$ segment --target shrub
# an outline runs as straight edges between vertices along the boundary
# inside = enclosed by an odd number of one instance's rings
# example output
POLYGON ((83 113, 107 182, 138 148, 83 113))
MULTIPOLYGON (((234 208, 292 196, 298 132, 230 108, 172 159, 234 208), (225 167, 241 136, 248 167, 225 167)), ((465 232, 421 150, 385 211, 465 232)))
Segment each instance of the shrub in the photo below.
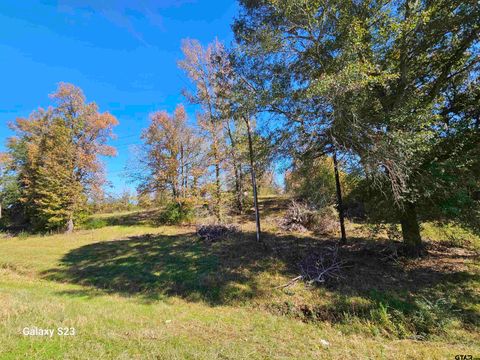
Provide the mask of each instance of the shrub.
POLYGON ((99 229, 108 226, 108 222, 104 219, 94 218, 88 218, 81 226, 81 228, 88 230, 99 229))
POLYGON ((159 219, 160 223, 165 224, 172 225, 184 223, 193 221, 194 215, 194 207, 192 202, 186 199, 168 203, 165 208, 165 209, 161 214, 159 219))
POLYGON ((322 234, 329 234, 335 232, 338 226, 338 215, 336 209, 332 206, 327 206, 318 211, 314 219, 312 229, 315 233, 322 234))

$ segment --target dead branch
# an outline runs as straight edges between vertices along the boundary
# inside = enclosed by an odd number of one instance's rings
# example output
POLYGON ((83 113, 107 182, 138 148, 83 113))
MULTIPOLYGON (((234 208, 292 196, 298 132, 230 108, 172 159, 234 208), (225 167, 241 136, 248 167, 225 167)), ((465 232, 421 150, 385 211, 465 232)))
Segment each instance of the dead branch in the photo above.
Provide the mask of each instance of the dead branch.
POLYGON ((304 281, 311 286, 313 283, 322 284, 329 280, 340 278, 340 272, 344 262, 339 259, 338 252, 338 247, 328 247, 323 249, 320 253, 315 253, 308 256, 299 264, 304 281))
POLYGON ((209 224, 207 225, 201 225, 197 227, 197 234, 200 239, 211 242, 235 233, 239 232, 239 228, 235 225, 231 224, 227 225, 219 224, 209 224))
POLYGON ((275 287, 275 289, 288 287, 301 280, 305 282, 307 285, 320 284, 326 283, 327 281, 341 278, 341 270, 345 263, 345 262, 339 259, 338 251, 338 247, 326 247, 317 253, 313 253, 303 259, 299 265, 301 275, 294 278, 285 284, 275 287))
POLYGON ((303 279, 303 277, 304 276, 300 275, 289 281, 288 283, 275 287, 273 288, 276 289, 288 287, 303 279))

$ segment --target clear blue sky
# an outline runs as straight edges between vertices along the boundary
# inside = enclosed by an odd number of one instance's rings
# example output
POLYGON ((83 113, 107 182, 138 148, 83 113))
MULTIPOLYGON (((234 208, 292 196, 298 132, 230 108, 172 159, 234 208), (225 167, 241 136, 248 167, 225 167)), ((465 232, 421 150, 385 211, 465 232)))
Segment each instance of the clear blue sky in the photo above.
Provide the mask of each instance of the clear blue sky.
MULTIPOLYGON (((158 110, 173 111, 177 103, 185 102, 180 91, 187 86, 188 81, 176 64, 181 57, 180 46, 183 38, 195 38, 206 44, 215 38, 228 43, 232 38, 230 25, 238 9, 235 0, 57 0, 39 1, 17 0, 0 0, 0 149, 4 147, 5 139, 11 134, 6 124, 18 117, 26 117, 32 110, 49 104, 48 94, 54 91, 58 82, 70 82, 82 88, 88 100, 97 102, 101 111, 108 111, 117 117, 120 123, 115 129, 118 139, 110 143, 118 148, 118 157, 105 160, 108 178, 117 193, 126 188, 133 188, 122 173, 125 164, 133 158, 129 154, 130 144, 138 143, 141 130, 147 125, 149 113, 158 110)), ((194 107, 187 107, 190 117, 194 117, 194 107)))

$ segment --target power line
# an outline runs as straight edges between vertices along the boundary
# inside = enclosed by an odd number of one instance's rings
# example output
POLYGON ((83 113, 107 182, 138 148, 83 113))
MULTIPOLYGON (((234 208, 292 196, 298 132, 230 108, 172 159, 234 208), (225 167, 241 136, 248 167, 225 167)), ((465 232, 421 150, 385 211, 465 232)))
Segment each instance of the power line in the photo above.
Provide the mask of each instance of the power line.
POLYGON ((136 134, 133 134, 129 135, 116 137, 113 139, 112 140, 126 139, 127 138, 137 137, 140 136, 136 134))
POLYGON ((192 91, 192 95, 193 94, 197 91, 192 87, 192 85, 187 82, 177 71, 176 73, 177 77, 192 91))
POLYGON ((136 145, 143 145, 143 143, 139 142, 131 142, 133 143, 129 143, 117 145, 113 144, 109 146, 112 146, 117 149, 125 149, 129 147, 129 146, 136 145))

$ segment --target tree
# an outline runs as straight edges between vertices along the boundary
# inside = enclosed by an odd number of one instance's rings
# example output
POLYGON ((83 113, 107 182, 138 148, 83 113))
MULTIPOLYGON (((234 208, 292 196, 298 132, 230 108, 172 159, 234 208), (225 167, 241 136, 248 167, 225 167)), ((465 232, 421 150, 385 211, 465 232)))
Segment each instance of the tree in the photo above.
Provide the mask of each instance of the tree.
MULTIPOLYGON (((472 170, 476 162, 470 161, 477 145, 471 141, 479 133, 472 118, 462 109, 467 105, 457 98, 455 109, 456 117, 447 124, 451 130, 445 131, 445 115, 453 105, 446 100, 447 93, 461 93, 478 79, 479 6, 474 1, 368 1, 356 2, 334 1, 266 1, 241 1, 244 10, 234 25, 237 41, 250 59, 267 96, 265 107, 285 116, 293 139, 311 139, 303 142, 313 147, 304 146, 305 151, 335 154, 339 151, 350 153, 363 165, 366 176, 377 189, 389 199, 402 226, 404 240, 411 255, 418 255, 422 247, 417 215, 422 203, 433 202, 439 189, 445 189, 445 179, 431 171, 447 160, 451 172, 466 170, 475 184, 472 170), (434 154, 447 144, 458 151, 443 154, 444 160, 440 161, 434 154), (460 148, 459 167, 454 171, 454 159, 460 148)), ((462 192, 471 198, 471 185, 462 192)))
POLYGON ((228 158, 231 162, 234 178, 234 185, 236 208, 239 214, 244 213, 244 196, 243 194, 244 188, 243 184, 244 180, 242 149, 242 134, 239 122, 234 119, 225 121, 225 128, 228 139, 225 143, 229 144, 228 158))
MULTIPOLYGON (((411 255, 418 255, 421 251, 421 242, 419 218, 428 218, 443 207, 443 195, 453 189, 461 189, 461 197, 472 199, 473 183, 479 182, 474 170, 478 163, 473 156, 478 152, 478 130, 475 126, 475 118, 465 110, 471 108, 465 103, 454 100, 453 94, 462 93, 478 81, 480 18, 480 7, 473 2, 447 1, 404 1, 388 5, 374 18, 380 21, 372 26, 367 20, 360 26, 366 35, 362 40, 364 47, 376 50, 369 57, 375 75, 386 80, 357 91, 365 101, 351 102, 347 108, 349 112, 355 114, 366 134, 357 149, 371 174, 386 178, 389 184, 384 193, 392 199, 402 228, 403 238, 411 255), (374 31, 382 33, 382 37, 375 36, 374 31), (449 177, 455 173, 455 178, 449 177)), ((458 215, 469 201, 460 204, 458 196, 447 196, 455 202, 458 215)))
POLYGON ((179 67, 184 70, 190 79, 195 85, 194 92, 185 91, 184 93, 190 102, 201 105, 203 111, 198 117, 198 122, 202 129, 206 132, 209 137, 213 162, 215 182, 215 200, 214 213, 218 220, 222 219, 221 208, 222 199, 221 192, 221 169, 223 158, 224 145, 222 142, 223 137, 222 132, 223 128, 223 124, 226 120, 222 115, 216 88, 218 84, 215 80, 215 73, 212 60, 212 54, 221 47, 220 43, 216 41, 204 48, 197 40, 185 40, 182 45, 182 49, 184 56, 183 60, 179 61, 179 67))
POLYGON ((85 207, 87 198, 100 190, 103 183, 103 164, 98 160, 99 155, 110 156, 115 154, 114 149, 105 143, 112 137, 112 129, 118 122, 110 113, 99 113, 96 103, 87 103, 82 91, 73 85, 61 83, 55 93, 50 96, 56 105, 45 110, 41 109, 31 114, 27 119, 18 118, 12 126, 17 136, 10 139, 8 144, 9 154, 12 159, 12 168, 19 182, 21 203, 28 222, 38 230, 48 230, 64 227, 70 233, 74 228, 74 220, 85 207))
MULTIPOLYGON (((280 128, 283 133, 283 145, 291 155, 316 158, 329 154, 336 160, 337 153, 349 150, 342 134, 335 95, 317 87, 319 81, 334 73, 338 76, 338 70, 342 68, 342 62, 336 54, 338 47, 330 40, 333 38, 345 41, 344 33, 350 25, 347 21, 338 24, 337 17, 348 13, 348 7, 345 2, 312 2, 300 1, 278 1, 242 2, 243 12, 234 25, 235 34, 248 79, 257 85, 250 90, 257 90, 259 107, 276 114, 285 121, 280 128)), ((337 181, 337 205, 342 236, 341 241, 346 242, 340 181, 337 181)), ((339 172, 338 163, 334 162, 335 175, 339 172)), ((351 76, 347 73, 343 82, 347 83, 351 76)))
POLYGON ((32 223, 35 228, 43 230, 52 230, 60 228, 67 222, 67 231, 73 231, 73 220, 76 215, 85 210, 86 199, 81 182, 75 177, 75 158, 76 154, 74 145, 71 141, 70 129, 66 127, 60 118, 55 118, 49 125, 46 133, 39 139, 38 152, 33 169, 32 183, 28 196, 30 203, 28 204, 33 215, 32 223))
POLYGON ((19 197, 19 190, 15 175, 11 173, 10 165, 11 161, 10 156, 6 153, 0 153, 0 224, 5 225, 8 223, 8 219, 6 219, 5 210, 10 208, 12 206, 18 201, 19 197))
POLYGON ((147 174, 142 179, 142 192, 155 192, 167 190, 171 192, 172 197, 177 201, 181 198, 185 198, 194 192, 202 172, 201 168, 203 157, 201 140, 192 128, 187 125, 187 117, 183 105, 177 105, 173 116, 164 111, 153 113, 150 118, 151 122, 148 128, 143 132, 142 137, 144 141, 144 155, 140 160, 147 169, 147 174))
MULTIPOLYGON (((222 46, 217 46, 210 56, 216 85, 216 94, 224 116, 232 119, 237 130, 244 129, 247 143, 247 156, 250 172, 256 223, 256 233, 257 241, 261 243, 261 225, 258 198, 258 188, 257 183, 260 159, 269 161, 271 152, 269 147, 263 147, 263 151, 257 151, 266 143, 259 140, 263 138, 257 134, 254 127, 255 123, 254 120, 257 113, 256 97, 251 95, 257 94, 253 84, 244 74, 244 65, 233 50, 229 55, 222 46)), ((241 151, 238 148, 238 142, 235 142, 235 150, 237 154, 241 151)), ((231 143, 233 139, 231 136, 231 143)))

